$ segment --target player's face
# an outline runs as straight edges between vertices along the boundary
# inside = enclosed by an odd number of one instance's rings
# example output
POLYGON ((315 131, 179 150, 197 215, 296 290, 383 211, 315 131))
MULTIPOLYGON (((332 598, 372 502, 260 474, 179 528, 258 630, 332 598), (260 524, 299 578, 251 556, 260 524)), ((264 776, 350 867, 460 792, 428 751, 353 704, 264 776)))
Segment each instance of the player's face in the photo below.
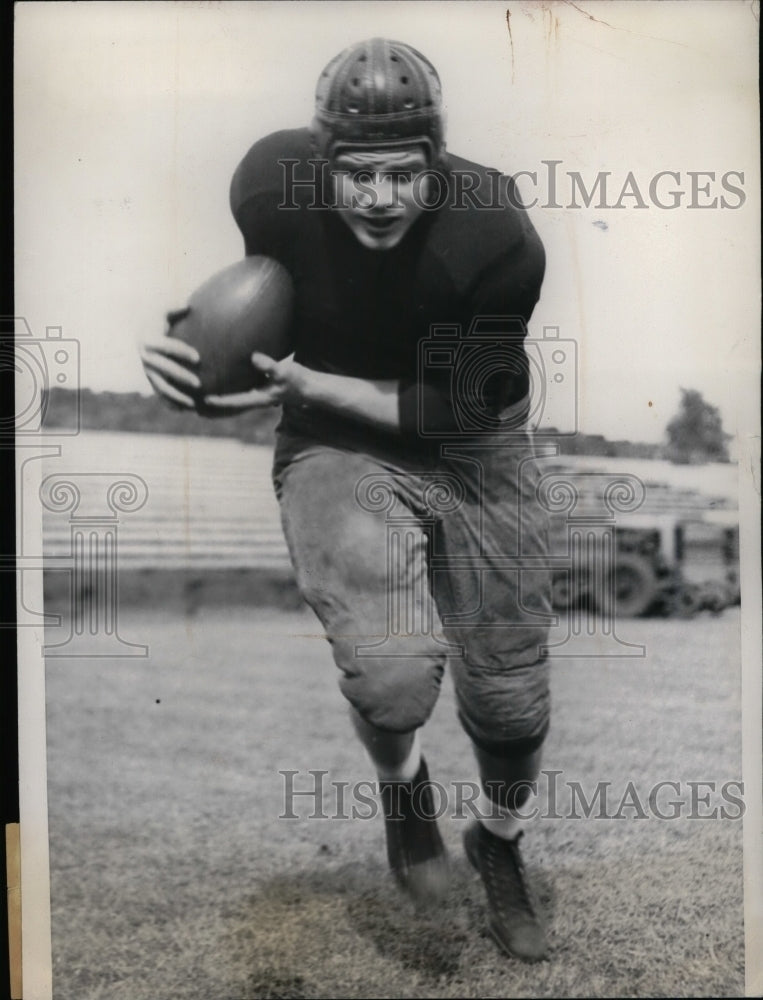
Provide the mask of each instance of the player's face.
POLYGON ((335 203, 340 216, 363 246, 373 250, 389 250, 399 244, 423 210, 422 201, 426 201, 428 177, 422 175, 429 165, 423 147, 412 146, 401 150, 357 151, 343 151, 337 157, 333 166, 335 189, 335 203))

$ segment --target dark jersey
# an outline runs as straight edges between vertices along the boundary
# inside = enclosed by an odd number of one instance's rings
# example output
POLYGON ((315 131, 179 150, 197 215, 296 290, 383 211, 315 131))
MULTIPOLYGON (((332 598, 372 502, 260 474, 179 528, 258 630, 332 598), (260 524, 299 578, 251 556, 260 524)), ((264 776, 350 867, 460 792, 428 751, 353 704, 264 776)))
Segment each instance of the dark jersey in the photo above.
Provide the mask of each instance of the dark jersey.
MULTIPOLYGON (((415 438, 421 420, 429 431, 456 432, 472 403, 479 411, 498 410, 527 396, 529 381, 523 344, 528 320, 539 297, 545 264, 543 246, 520 203, 511 179, 449 154, 435 184, 436 206, 421 213, 398 246, 386 251, 365 249, 330 206, 332 197, 327 175, 315 161, 307 129, 280 131, 261 139, 250 149, 233 176, 230 197, 232 212, 243 235, 246 255, 263 254, 279 259, 295 280, 295 361, 313 369, 361 378, 400 380, 400 412, 403 434, 415 438)), ((309 415, 310 433, 327 436, 346 422, 339 417, 309 415)), ((286 411, 286 424, 297 427, 306 417, 286 411)))

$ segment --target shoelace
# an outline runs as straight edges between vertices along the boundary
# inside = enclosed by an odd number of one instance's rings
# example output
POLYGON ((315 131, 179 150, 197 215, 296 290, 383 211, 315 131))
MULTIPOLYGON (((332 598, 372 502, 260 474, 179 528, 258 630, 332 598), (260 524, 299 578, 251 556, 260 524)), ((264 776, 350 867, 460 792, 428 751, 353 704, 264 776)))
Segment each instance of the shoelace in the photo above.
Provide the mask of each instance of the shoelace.
POLYGON ((500 875, 505 872, 504 863, 505 859, 509 859, 514 869, 511 888, 511 894, 507 895, 503 892, 495 893, 497 897, 494 901, 495 906, 505 912, 510 912, 519 908, 515 905, 506 905, 517 902, 517 894, 524 908, 535 917, 535 909, 528 892, 524 865, 518 846, 522 832, 513 841, 505 841, 503 845, 494 838, 487 840, 487 849, 484 856, 490 873, 490 886, 495 886, 501 882, 500 875), (502 866, 496 871, 498 865, 502 866))

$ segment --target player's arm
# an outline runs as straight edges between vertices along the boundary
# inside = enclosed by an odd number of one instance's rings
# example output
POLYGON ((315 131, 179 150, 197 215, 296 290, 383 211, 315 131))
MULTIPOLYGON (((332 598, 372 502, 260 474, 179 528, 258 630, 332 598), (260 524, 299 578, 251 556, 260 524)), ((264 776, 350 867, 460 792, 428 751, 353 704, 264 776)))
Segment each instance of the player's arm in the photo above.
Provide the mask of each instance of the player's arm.
POLYGON ((400 432, 400 423, 398 392, 399 384, 398 380, 370 380, 314 371, 310 371, 306 381, 301 405, 329 410, 338 415, 385 431, 400 432))
POLYGON ((472 292, 470 307, 472 316, 504 316, 519 317, 527 327, 540 296, 546 265, 545 251, 541 240, 526 214, 519 215, 523 227, 515 241, 503 251, 491 265, 485 268, 472 292))
MULTIPOLYGON (((448 371, 440 367, 419 372, 416 379, 406 380, 400 387, 401 432, 405 435, 416 435, 423 417, 429 431, 446 434, 458 432, 460 428, 456 410, 485 414, 519 401, 527 391, 523 342, 529 321, 539 297, 545 269, 545 253, 540 239, 525 214, 517 215, 517 210, 510 206, 507 212, 509 226, 513 234, 480 272, 471 289, 469 299, 464 305, 462 328, 465 334, 471 327, 472 321, 478 318, 501 317, 499 330, 516 358, 516 373, 513 378, 503 371, 504 361, 496 367, 495 378, 483 368, 481 384, 470 387, 477 393, 473 398, 452 399, 453 382, 448 371)), ((460 385, 462 394, 469 391, 469 386, 460 385)))
POLYGON ((249 409, 286 403, 301 408, 326 410, 366 425, 392 432, 400 431, 399 384, 398 380, 370 380, 316 371, 295 362, 290 358, 277 362, 263 354, 255 353, 252 358, 253 365, 268 379, 266 387, 235 395, 205 397, 205 405, 222 415, 234 415, 249 409))

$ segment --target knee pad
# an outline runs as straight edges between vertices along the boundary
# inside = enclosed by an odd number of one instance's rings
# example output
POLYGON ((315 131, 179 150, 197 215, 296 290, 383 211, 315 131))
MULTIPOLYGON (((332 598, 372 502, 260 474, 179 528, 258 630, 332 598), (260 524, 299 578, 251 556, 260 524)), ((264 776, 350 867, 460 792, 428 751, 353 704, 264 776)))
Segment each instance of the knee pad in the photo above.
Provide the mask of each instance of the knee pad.
POLYGON ((345 644, 333 641, 334 657, 341 671, 340 690, 362 717, 377 728, 393 732, 409 732, 423 725, 430 716, 438 697, 446 658, 444 652, 435 649, 416 655, 391 655, 387 656, 357 655, 353 646, 351 657, 341 646, 345 644))
POLYGON ((541 746, 548 731, 550 720, 550 664, 544 660, 527 666, 515 667, 504 670, 480 672, 470 667, 460 676, 457 691, 460 720, 464 729, 476 746, 496 757, 531 753, 541 746))

